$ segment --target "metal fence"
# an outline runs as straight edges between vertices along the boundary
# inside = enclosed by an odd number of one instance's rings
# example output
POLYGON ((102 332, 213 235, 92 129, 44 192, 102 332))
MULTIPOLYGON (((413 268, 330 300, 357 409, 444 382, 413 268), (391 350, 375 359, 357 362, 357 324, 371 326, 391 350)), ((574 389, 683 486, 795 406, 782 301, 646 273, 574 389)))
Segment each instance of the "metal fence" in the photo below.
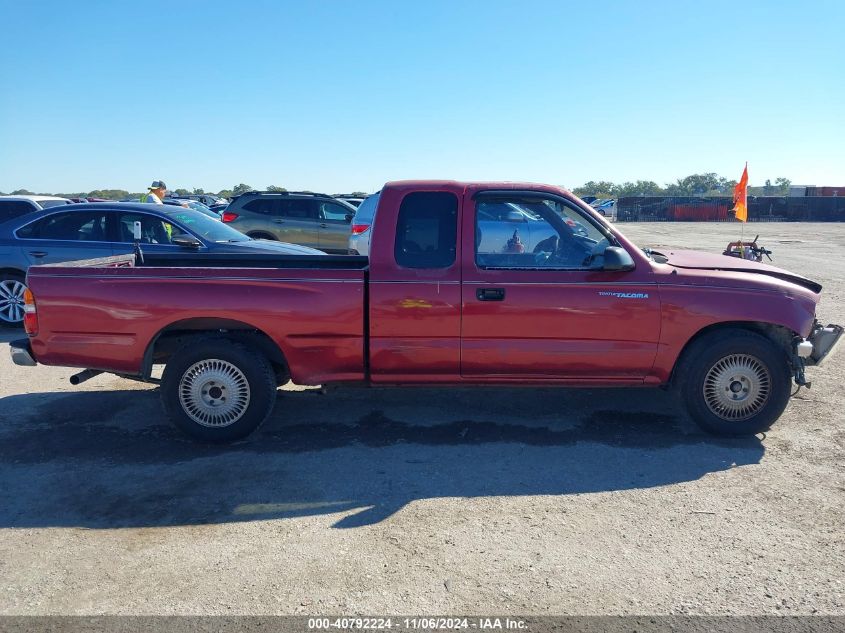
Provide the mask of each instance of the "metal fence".
MULTIPOLYGON (((650 221, 696 221, 717 222, 734 221, 733 204, 732 197, 699 198, 695 197, 622 197, 617 200, 617 221, 645 222, 650 221)), ((759 196, 748 198, 748 221, 753 222, 784 221, 812 221, 816 222, 845 221, 845 197, 789 197, 759 196)))

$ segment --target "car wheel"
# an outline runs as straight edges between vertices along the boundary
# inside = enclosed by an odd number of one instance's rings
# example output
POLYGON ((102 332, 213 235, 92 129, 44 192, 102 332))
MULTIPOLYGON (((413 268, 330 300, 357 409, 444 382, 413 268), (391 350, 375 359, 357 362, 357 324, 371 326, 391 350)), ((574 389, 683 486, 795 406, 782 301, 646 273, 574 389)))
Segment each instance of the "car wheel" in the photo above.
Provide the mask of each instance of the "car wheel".
POLYGON ((26 290, 25 280, 24 276, 12 273, 4 273, 0 278, 0 324, 10 327, 16 327, 22 325, 24 314, 24 293, 26 290))
POLYGON ((271 413, 276 397, 276 380, 272 365, 263 354, 243 344, 224 337, 204 337, 190 341, 177 350, 167 363, 162 377, 161 394, 164 406, 171 420, 178 429, 197 440, 215 443, 231 442, 245 437, 257 429, 271 413))
POLYGON ((791 389, 791 373, 786 354, 768 339, 755 333, 742 330, 713 332, 696 342, 683 359, 684 369, 681 379, 681 392, 690 416, 704 430, 712 434, 738 436, 755 434, 766 430, 780 417, 787 405, 791 389))

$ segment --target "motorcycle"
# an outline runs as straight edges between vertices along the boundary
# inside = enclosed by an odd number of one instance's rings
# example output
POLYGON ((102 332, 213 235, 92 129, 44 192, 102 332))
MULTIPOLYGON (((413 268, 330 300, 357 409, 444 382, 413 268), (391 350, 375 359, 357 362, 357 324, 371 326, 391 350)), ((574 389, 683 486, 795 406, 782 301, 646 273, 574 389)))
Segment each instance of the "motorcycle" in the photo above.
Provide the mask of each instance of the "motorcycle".
POLYGON ((725 255, 756 262, 762 262, 765 255, 772 262, 771 254, 773 252, 757 244, 758 234, 753 241, 749 242, 738 241, 729 243, 723 253, 725 255))

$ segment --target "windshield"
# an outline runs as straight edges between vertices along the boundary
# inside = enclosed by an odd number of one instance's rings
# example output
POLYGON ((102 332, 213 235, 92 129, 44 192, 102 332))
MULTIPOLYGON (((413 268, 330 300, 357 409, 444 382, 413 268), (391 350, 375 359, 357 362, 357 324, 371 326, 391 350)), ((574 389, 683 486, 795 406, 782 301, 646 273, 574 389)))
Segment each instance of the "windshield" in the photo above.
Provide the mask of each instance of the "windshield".
POLYGON ((231 227, 209 217, 198 211, 191 209, 178 208, 174 207, 173 210, 166 209, 165 213, 174 220, 192 233, 209 241, 219 243, 252 241, 250 238, 231 227))

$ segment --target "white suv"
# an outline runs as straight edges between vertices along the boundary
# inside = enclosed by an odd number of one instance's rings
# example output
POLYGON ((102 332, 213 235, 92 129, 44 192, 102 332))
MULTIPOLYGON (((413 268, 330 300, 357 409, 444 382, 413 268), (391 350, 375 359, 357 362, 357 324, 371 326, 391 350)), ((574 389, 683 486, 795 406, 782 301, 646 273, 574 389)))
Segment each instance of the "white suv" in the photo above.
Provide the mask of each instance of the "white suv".
POLYGON ((50 196, 28 195, 4 195, 0 197, 0 223, 20 216, 26 213, 60 205, 72 204, 72 201, 65 198, 50 196))
POLYGON ((378 203, 380 196, 380 192, 366 197, 362 203, 358 206, 351 223, 351 230, 349 240, 349 254, 368 256, 372 230, 372 226, 378 203))

